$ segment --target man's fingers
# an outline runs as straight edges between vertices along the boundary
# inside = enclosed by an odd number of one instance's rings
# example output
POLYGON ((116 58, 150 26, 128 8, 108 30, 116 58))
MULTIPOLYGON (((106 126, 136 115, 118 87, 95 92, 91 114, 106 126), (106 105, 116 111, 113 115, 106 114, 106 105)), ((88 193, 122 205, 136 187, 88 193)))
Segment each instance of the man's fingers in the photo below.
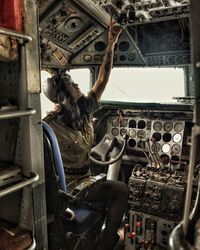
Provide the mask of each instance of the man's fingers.
POLYGON ((113 19, 111 15, 110 20, 109 28, 110 27, 112 26, 113 19))
POLYGON ((112 23, 112 25, 115 25, 117 22, 115 19, 112 23))

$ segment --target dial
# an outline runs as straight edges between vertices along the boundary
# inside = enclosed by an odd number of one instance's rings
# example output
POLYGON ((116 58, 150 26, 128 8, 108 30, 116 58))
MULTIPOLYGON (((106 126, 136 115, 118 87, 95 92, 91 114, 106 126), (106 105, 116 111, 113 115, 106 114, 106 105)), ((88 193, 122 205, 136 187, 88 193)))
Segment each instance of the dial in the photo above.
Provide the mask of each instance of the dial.
POLYGON ((174 144, 172 147, 172 153, 175 154, 180 154, 181 150, 181 146, 177 144, 174 144))
POLYGON ((144 139, 146 135, 146 132, 143 130, 139 130, 137 133, 137 134, 140 139, 144 139))
POLYGON ((112 128, 112 132, 111 130, 112 135, 117 136, 119 135, 119 129, 117 128, 112 128))
POLYGON ((128 141, 128 145, 131 147, 135 147, 136 143, 137 142, 133 139, 131 139, 128 141))
POLYGON ((119 125, 119 119, 116 118, 112 120, 112 124, 114 127, 118 127, 119 125))
POLYGON ((170 150, 170 145, 168 144, 163 144, 162 149, 162 150, 164 153, 168 153, 170 150))
POLYGON ((176 144, 177 143, 181 142, 182 139, 182 135, 178 133, 176 133, 175 135, 174 133, 173 140, 176 144))
POLYGON ((140 120, 138 123, 138 128, 140 129, 144 129, 146 126, 146 122, 144 120, 140 120))
POLYGON ((120 122, 120 127, 126 127, 128 124, 128 119, 122 119, 120 122))
POLYGON ((162 123, 159 121, 155 122, 153 125, 153 129, 156 131, 160 131, 162 128, 162 123))
POLYGON ((152 139, 151 140, 155 142, 156 141, 160 141, 161 139, 161 133, 157 132, 156 132, 152 135, 152 139))
POLYGON ((160 157, 163 164, 167 165, 170 161, 170 159, 168 155, 164 154, 163 153, 160 157))
POLYGON ((170 133, 164 133, 163 136, 163 141, 166 142, 170 142, 172 137, 170 133))
POLYGON ((174 127, 174 130, 179 133, 180 132, 184 129, 184 126, 182 122, 177 122, 174 127))
POLYGON ((125 129, 121 129, 120 132, 121 137, 122 136, 126 134, 127 132, 127 130, 125 129))
POLYGON ((161 145, 158 143, 154 143, 151 147, 152 151, 155 152, 159 152, 161 149, 161 145))
POLYGON ((168 132, 172 131, 173 127, 173 123, 171 122, 166 122, 164 125, 164 130, 168 132))
POLYGON ((129 132, 129 136, 133 138, 136 137, 136 130, 132 129, 130 129, 129 132))
POLYGON ((132 119, 129 121, 129 127, 132 128, 136 128, 136 120, 132 119))

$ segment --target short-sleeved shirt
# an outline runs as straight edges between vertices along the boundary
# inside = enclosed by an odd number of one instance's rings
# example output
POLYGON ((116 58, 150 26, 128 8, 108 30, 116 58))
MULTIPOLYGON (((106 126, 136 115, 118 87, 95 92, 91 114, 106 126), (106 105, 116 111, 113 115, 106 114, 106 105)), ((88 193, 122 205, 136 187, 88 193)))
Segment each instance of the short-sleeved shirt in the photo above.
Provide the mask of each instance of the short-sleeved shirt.
MULTIPOLYGON (((89 157, 94 137, 94 132, 93 128, 92 119, 88 120, 86 125, 84 131, 75 130, 69 127, 63 126, 57 121, 56 117, 49 113, 43 120, 48 123, 53 129, 57 137, 58 142, 60 149, 63 162, 64 168, 72 169, 79 169, 88 164, 89 157)), ((92 114, 95 111, 100 108, 100 106, 96 99, 95 93, 91 90, 86 97, 88 101, 87 103, 89 112, 92 114)), ((70 181, 80 176, 76 175, 76 176, 67 174, 66 179, 70 181)))

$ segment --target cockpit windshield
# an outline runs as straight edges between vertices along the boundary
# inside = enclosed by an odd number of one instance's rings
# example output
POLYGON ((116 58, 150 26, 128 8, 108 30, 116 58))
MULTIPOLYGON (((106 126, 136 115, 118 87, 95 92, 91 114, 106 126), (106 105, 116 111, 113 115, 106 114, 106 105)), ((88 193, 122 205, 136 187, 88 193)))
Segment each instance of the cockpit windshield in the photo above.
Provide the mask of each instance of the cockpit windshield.
POLYGON ((175 67, 167 68, 162 68, 113 68, 109 82, 105 91, 102 97, 102 101, 136 102, 171 103, 176 101, 174 97, 185 97, 184 78, 184 70, 181 68, 173 68, 175 67))

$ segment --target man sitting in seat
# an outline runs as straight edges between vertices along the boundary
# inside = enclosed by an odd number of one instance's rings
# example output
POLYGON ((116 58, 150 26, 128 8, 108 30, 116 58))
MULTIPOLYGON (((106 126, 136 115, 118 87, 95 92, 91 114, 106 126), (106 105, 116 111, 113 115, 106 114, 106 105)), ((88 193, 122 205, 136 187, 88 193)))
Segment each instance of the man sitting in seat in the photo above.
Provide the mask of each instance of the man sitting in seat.
MULTIPOLYGON (((114 27, 114 23, 111 18, 108 35, 108 44, 104 59, 100 68, 98 77, 90 92, 85 97, 79 88, 77 83, 74 82, 68 74, 64 73, 52 76, 52 78, 48 78, 44 86, 44 92, 48 99, 56 104, 56 109, 48 114, 44 119, 53 129, 57 137, 60 148, 66 175, 67 183, 78 182, 85 178, 90 174, 89 169, 89 158, 94 136, 92 120, 92 113, 100 107, 98 103, 107 84, 113 64, 114 47, 118 39, 121 32, 121 28, 114 27)), ((106 204, 107 210, 105 228, 102 235, 102 239, 97 247, 98 250, 113 250, 119 238, 117 232, 122 220, 126 207, 128 196, 128 189, 126 184, 119 181, 111 181, 109 180, 102 183, 90 192, 85 198, 86 201, 102 201, 106 204)))

